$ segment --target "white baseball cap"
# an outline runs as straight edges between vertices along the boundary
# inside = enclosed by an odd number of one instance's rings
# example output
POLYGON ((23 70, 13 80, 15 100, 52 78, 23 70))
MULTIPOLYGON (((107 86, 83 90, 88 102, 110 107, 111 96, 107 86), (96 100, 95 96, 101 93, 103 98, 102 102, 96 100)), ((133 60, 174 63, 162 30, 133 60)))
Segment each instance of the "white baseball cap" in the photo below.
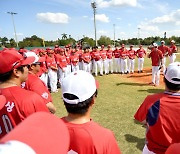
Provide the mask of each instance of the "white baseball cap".
POLYGON ((44 59, 46 58, 37 56, 35 52, 29 51, 28 52, 24 52, 24 55, 27 57, 34 57, 35 59, 33 63, 33 64, 39 62, 44 62, 46 60, 44 59))
POLYGON ((167 68, 165 72, 165 78, 170 82, 174 84, 180 84, 180 62, 176 62, 169 64, 169 66, 167 68))
POLYGON ((153 44, 154 47, 158 47, 158 44, 157 43, 153 43, 153 44))
POLYGON ((23 153, 30 154, 62 154, 67 154, 69 147, 70 139, 68 129, 62 120, 52 114, 44 112, 36 112, 28 117, 22 122, 12 130, 0 140, 0 153, 3 154, 25 154, 23 153))
POLYGON ((162 39, 161 43, 165 43, 164 39, 163 41, 162 39))
POLYGON ((95 93, 97 88, 97 84, 94 78, 90 73, 80 70, 78 71, 73 72, 63 79, 62 84, 62 95, 63 99, 66 103, 73 104, 79 104, 77 103, 82 102, 88 99, 95 93), (79 98, 78 99, 70 100, 64 97, 64 94, 67 94, 65 93, 74 95, 79 98))
POLYGON ((169 42, 176 43, 174 42, 176 41, 172 40, 169 42))

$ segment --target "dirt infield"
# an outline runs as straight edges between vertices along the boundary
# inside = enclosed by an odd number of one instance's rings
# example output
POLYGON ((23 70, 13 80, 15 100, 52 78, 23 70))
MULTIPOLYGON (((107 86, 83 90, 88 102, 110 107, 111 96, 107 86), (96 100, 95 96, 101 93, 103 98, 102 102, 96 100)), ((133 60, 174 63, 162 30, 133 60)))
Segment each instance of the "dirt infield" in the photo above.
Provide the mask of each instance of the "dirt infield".
MULTIPOLYGON (((127 78, 130 78, 136 82, 140 83, 144 83, 144 85, 149 85, 149 84, 152 80, 152 69, 150 68, 145 68, 143 71, 143 73, 138 73, 136 70, 134 74, 129 74, 128 73, 127 78)), ((163 78, 163 74, 161 71, 160 80, 160 85, 158 87, 164 86, 163 78)))

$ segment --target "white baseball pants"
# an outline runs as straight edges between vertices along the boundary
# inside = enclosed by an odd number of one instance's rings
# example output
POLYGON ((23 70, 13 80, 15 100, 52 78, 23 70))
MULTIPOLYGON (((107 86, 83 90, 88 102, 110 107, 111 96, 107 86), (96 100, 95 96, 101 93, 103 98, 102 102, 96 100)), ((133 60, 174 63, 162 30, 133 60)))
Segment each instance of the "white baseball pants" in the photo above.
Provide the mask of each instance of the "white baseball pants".
POLYGON ((138 71, 142 71, 143 70, 144 58, 138 58, 138 71))

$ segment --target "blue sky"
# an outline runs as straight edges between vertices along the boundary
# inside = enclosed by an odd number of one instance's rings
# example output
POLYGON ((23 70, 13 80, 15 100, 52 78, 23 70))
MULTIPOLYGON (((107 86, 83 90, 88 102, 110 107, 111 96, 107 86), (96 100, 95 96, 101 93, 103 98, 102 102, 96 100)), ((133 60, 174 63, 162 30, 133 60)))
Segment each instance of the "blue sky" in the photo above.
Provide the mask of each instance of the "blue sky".
MULTIPOLYGON (((84 36, 86 36, 94 38, 93 11, 91 7, 91 0, 0 0, 0 37, 14 38, 14 33, 11 15, 5 12, 14 12, 18 13, 14 18, 18 40, 35 35, 43 38, 46 40, 57 40, 57 38, 61 38, 61 33, 65 33, 78 40, 84 36)), ((97 39, 102 35, 109 36, 112 40, 114 36, 114 27, 115 29, 115 38, 125 39, 130 38, 138 37, 138 27, 140 37, 158 36, 163 37, 165 32, 167 32, 167 38, 173 35, 180 36, 180 1, 178 0, 130 0, 96 0, 97 6, 96 22, 97 32, 97 39), (115 24, 115 27, 112 25, 115 24)))

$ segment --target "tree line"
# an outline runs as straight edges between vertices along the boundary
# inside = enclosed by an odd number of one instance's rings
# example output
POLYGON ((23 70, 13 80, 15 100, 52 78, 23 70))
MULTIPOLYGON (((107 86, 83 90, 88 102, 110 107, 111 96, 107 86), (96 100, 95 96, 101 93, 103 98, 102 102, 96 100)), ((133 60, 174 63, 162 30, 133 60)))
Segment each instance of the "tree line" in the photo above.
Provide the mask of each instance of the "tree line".
MULTIPOLYGON (((56 40, 55 41, 51 40, 51 41, 44 40, 41 38, 35 35, 32 35, 34 36, 24 38, 23 40, 18 42, 18 44, 20 48, 27 47, 46 47, 58 45, 60 46, 64 46, 69 44, 73 46, 77 45, 75 44, 80 44, 83 46, 91 46, 89 47, 95 46, 95 40, 92 38, 91 38, 84 36, 80 40, 76 40, 69 35, 69 37, 67 34, 63 33, 61 38, 59 38, 56 40)), ((165 44, 168 45, 170 44, 170 40, 174 40, 178 46, 179 44, 180 46, 180 37, 173 36, 169 38, 162 38, 158 36, 152 37, 148 37, 143 39, 141 38, 133 38, 125 40, 119 39, 115 40, 115 41, 110 39, 110 37, 105 36, 101 36, 97 41, 99 46, 103 45, 107 46, 108 45, 112 45, 119 46, 122 44, 128 45, 132 44, 133 45, 138 45, 140 44, 145 45, 149 45, 153 43, 151 42, 159 42, 162 40, 163 40, 167 43, 165 44)), ((8 47, 8 48, 12 47, 16 47, 16 43, 14 39, 14 38, 9 39, 6 37, 0 37, 0 47, 8 47)))

